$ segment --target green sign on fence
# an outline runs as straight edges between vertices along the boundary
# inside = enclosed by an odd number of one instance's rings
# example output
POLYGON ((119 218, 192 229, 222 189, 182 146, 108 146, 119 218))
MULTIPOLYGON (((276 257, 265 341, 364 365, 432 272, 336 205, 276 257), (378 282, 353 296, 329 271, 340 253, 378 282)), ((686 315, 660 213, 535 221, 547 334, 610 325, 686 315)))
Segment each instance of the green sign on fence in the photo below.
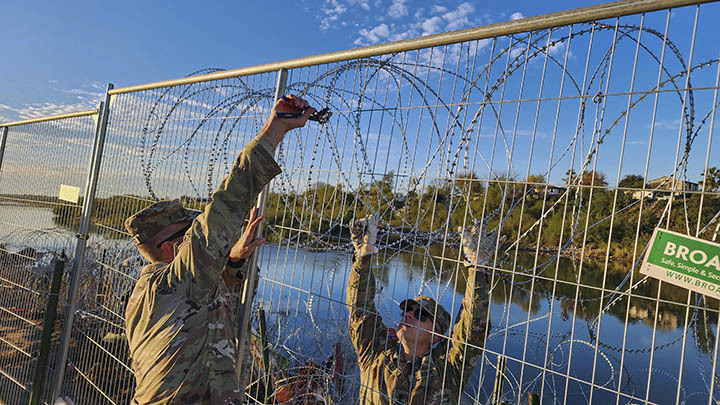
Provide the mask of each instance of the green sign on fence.
POLYGON ((720 298, 720 244, 658 228, 653 233, 650 245, 640 272, 651 277, 707 295, 720 298))

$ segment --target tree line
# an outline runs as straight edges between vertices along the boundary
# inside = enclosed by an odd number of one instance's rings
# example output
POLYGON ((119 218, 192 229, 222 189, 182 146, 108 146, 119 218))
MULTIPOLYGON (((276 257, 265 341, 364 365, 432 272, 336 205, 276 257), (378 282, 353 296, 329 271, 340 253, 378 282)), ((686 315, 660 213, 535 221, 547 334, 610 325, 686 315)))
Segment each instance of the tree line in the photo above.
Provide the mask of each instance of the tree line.
MULTIPOLYGON (((381 244, 403 239, 405 244, 441 243, 459 227, 467 227, 479 218, 486 217, 488 229, 501 225, 507 242, 518 241, 520 248, 572 252, 584 247, 588 256, 604 256, 610 242, 610 255, 631 259, 637 232, 640 250, 649 239, 656 225, 680 232, 695 230, 698 220, 703 227, 720 209, 720 198, 715 194, 706 195, 701 205, 699 192, 676 200, 646 200, 641 205, 632 192, 643 187, 643 177, 638 175, 624 176, 617 189, 608 187, 602 172, 588 171, 580 174, 568 173, 564 185, 550 186, 542 175, 532 175, 522 180, 503 175, 491 180, 481 179, 473 173, 461 174, 454 178, 435 180, 425 184, 410 181, 405 190, 399 190, 397 177, 392 171, 375 180, 359 185, 352 190, 341 184, 334 185, 318 182, 300 192, 270 192, 264 222, 275 229, 267 235, 270 241, 293 237, 300 241, 324 240, 347 240, 349 235, 347 227, 351 220, 371 214, 378 216, 381 226, 381 244), (662 215, 670 203, 670 215, 662 215)), ((145 198, 127 195, 119 195, 95 200, 93 217, 94 231, 108 238, 122 238, 123 225, 126 218, 149 204, 145 198)), ((81 218, 82 200, 79 205, 53 205, 55 224, 75 230, 81 218)), ((720 181, 718 169, 712 168, 706 177, 707 190, 716 190, 720 181)), ((184 205, 201 210, 208 200, 182 196, 184 205)), ((715 227, 709 227, 701 237, 709 238, 715 227)))

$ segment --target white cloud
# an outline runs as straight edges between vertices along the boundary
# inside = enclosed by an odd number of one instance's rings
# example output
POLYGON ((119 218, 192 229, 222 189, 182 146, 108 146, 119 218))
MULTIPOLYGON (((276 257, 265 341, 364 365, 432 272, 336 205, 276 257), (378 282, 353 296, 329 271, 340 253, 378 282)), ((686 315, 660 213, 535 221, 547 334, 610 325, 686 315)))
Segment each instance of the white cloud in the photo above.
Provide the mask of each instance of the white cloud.
POLYGON ((90 109, 94 107, 94 102, 92 106, 87 102, 81 102, 64 104, 50 103, 47 102, 43 103, 39 103, 28 105, 22 108, 15 109, 14 111, 17 112, 20 119, 27 119, 38 118, 52 115, 70 113, 90 109))
MULTIPOLYGON (((440 50, 437 48, 428 48, 419 50, 420 53, 419 58, 423 63, 436 69, 441 69, 447 66, 446 65, 455 63, 460 59, 464 59, 467 54, 471 57, 491 43, 491 39, 483 39, 459 44, 448 45, 447 50, 440 50)), ((422 75, 421 73, 417 73, 415 74, 422 75)))
POLYGON ((324 5, 321 9, 324 16, 321 18, 320 27, 322 31, 326 30, 335 22, 347 11, 347 7, 341 4, 336 0, 326 0, 324 5))
POLYGON ((371 11, 370 10, 369 0, 353 0, 355 1, 351 1, 351 3, 355 3, 359 5, 362 8, 367 11, 371 11))
POLYGON ((467 2, 460 4, 456 10, 443 14, 443 18, 447 21, 446 31, 450 31, 459 29, 467 25, 469 25, 470 21, 468 16, 476 10, 470 3, 467 2))
POLYGON ((512 21, 522 19, 526 17, 520 12, 516 12, 512 14, 511 14, 510 18, 512 21))
POLYGON ((680 120, 667 120, 663 121, 656 121, 655 124, 655 128, 657 129, 670 130, 676 130, 679 128, 680 124, 680 120))
POLYGON ((408 0, 393 0, 393 1, 387 12, 391 18, 398 18, 408 15, 408 9, 405 4, 408 0))
POLYGON ((55 80, 50 79, 49 81, 48 79, 48 82, 53 84, 58 83, 58 82, 59 81, 55 80))
POLYGON ((422 23, 422 36, 435 34, 441 32, 443 26, 442 24, 443 20, 440 16, 436 16, 425 20, 422 23))
POLYGON ((524 47, 518 46, 511 48, 510 54, 512 58, 516 58, 520 55, 526 52, 526 48, 524 47))
POLYGON ((9 106, 0 104, 0 110, 6 111, 15 117, 9 118, 5 117, 5 121, 20 119, 30 119, 43 117, 53 115, 69 113, 87 110, 97 107, 96 100, 84 100, 76 102, 55 103, 49 102, 28 104, 18 107, 9 106))
POLYGON ((389 38, 390 32, 387 25, 384 23, 369 30, 365 29, 361 29, 359 33, 361 37, 356 39, 354 43, 358 45, 369 42, 369 43, 373 44, 377 43, 383 39, 389 38))
POLYGON ((447 7, 446 7, 439 5, 433 5, 431 9, 431 13, 434 14, 444 13, 447 11, 447 7))
POLYGON ((551 55, 556 56, 560 55, 564 55, 566 47, 566 43, 564 42, 558 42, 560 43, 551 44, 548 49, 550 54, 551 55))
MULTIPOLYGON (((383 23, 380 17, 381 25, 373 27, 365 27, 358 29, 359 36, 353 41, 357 45, 365 45, 374 44, 380 41, 395 41, 413 37, 435 34, 464 28, 475 25, 479 18, 475 14, 475 7, 468 2, 464 2, 451 10, 444 6, 436 5, 432 7, 431 12, 432 16, 422 19, 423 9, 416 10, 414 20, 409 18, 391 23, 383 23), (384 24, 388 30, 387 35, 382 31, 375 31, 384 24)), ((395 19, 400 14, 400 10, 404 9, 403 13, 407 14, 405 0, 394 0, 387 14, 395 19)))
POLYGON ((97 98, 98 102, 104 95, 104 91, 103 93, 90 91, 83 89, 71 89, 69 90, 63 90, 63 92, 70 94, 81 96, 89 96, 97 98))

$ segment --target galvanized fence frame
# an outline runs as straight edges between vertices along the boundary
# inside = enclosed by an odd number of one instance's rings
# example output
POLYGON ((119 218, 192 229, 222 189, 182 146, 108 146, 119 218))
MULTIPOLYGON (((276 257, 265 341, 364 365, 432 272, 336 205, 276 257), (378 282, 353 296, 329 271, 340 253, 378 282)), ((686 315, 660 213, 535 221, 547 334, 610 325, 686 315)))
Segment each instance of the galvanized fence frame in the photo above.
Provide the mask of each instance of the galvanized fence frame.
MULTIPOLYGON (((266 73, 287 71, 291 74, 311 76, 310 67, 319 70, 322 66, 397 53, 406 53, 410 51, 443 47, 453 44, 464 43, 486 39, 492 40, 492 49, 495 49, 497 38, 508 37, 513 40, 515 34, 532 34, 537 31, 548 30, 546 48, 552 46, 551 37, 553 29, 568 26, 572 28, 574 24, 597 21, 604 19, 615 19, 614 34, 618 35, 619 17, 641 14, 640 26, 642 27, 645 13, 697 4, 696 17, 700 10, 700 4, 707 1, 689 1, 641 0, 619 2, 509 22, 443 34, 358 49, 264 65, 189 77, 181 79, 116 89, 108 88, 105 101, 100 107, 101 111, 91 169, 89 169, 88 182, 85 195, 93 196, 96 190, 96 184, 101 169, 100 164, 103 154, 102 150, 109 116, 112 115, 112 98, 122 95, 129 95, 164 89, 170 89, 202 83, 247 77, 266 73)), ((589 402, 599 399, 593 397, 608 389, 596 381, 597 362, 608 361, 600 349, 600 339, 602 314, 609 310, 610 306, 617 305, 625 297, 633 297, 633 290, 642 286, 634 280, 633 271, 630 271, 629 285, 633 287, 626 291, 616 290, 607 285, 604 276, 601 287, 594 289, 600 292, 600 312, 597 319, 596 344, 592 347, 593 371, 589 379, 575 377, 571 371, 571 360, 567 359, 567 368, 563 374, 546 366, 547 362, 552 360, 550 337, 552 330, 552 320, 547 323, 547 335, 545 343, 545 364, 538 366, 526 359, 526 352, 519 358, 506 355, 504 343, 501 349, 493 349, 483 348, 486 353, 499 360, 495 361, 483 361, 479 371, 482 376, 484 372, 483 368, 495 368, 497 364, 508 361, 520 366, 520 372, 518 388, 522 391, 525 379, 523 373, 535 373, 527 370, 540 369, 543 383, 540 387, 540 396, 542 400, 546 387, 545 380, 547 375, 559 376, 565 380, 565 385, 560 391, 565 393, 558 401, 567 403, 570 381, 589 386, 589 402), (606 297, 610 302, 605 302, 606 297)), ((82 212, 82 220, 75 249, 75 257, 80 258, 74 264, 70 286, 70 310, 66 314, 65 324, 69 326, 63 329, 63 334, 60 355, 58 362, 60 372, 56 376, 53 399, 66 391, 63 381, 63 373, 68 363, 66 359, 70 339, 73 332, 72 325, 77 300, 78 280, 83 270, 81 265, 84 261, 86 241, 91 220, 94 197, 86 199, 82 212)), ((514 280, 529 277, 530 285, 530 309, 533 305, 532 298, 541 282, 549 282, 552 286, 549 317, 552 318, 553 308, 555 304, 556 288, 563 286, 565 282, 558 279, 557 268, 560 264, 559 260, 555 263, 556 269, 555 277, 535 274, 531 275, 516 270, 517 261, 513 262, 513 269, 502 269, 496 262, 491 267, 491 284, 495 286, 504 276, 514 280)), ((678 376, 675 402, 681 402, 681 398, 686 342, 686 338, 689 332, 691 309, 696 313, 698 309, 716 314, 717 310, 710 310, 698 303, 692 304, 692 294, 687 294, 687 299, 684 305, 685 315, 682 339, 681 363, 678 376)), ((569 299, 564 302, 572 302, 572 314, 583 310, 577 306, 580 301, 581 289, 589 287, 579 283, 583 276, 583 267, 586 252, 584 248, 587 235, 594 225, 590 225, 590 210, 587 209, 587 218, 584 222, 585 230, 582 234, 583 241, 580 256, 580 269, 577 275, 577 285, 574 299, 569 299)), ((660 284, 653 300, 655 304, 652 341, 650 345, 650 368, 651 370, 656 349, 662 346, 656 344, 655 339, 659 321, 660 305, 671 305, 673 301, 662 298, 660 284)), ((548 189, 553 185, 546 181, 535 181, 525 180, 514 182, 524 187, 522 198, 521 209, 525 209, 526 196, 531 189, 539 186, 545 190, 542 195, 542 212, 546 211, 546 204, 552 203, 548 199, 548 189)), ((621 392, 624 375, 621 371, 618 375, 617 390, 612 390, 617 404, 622 400, 649 401, 651 388, 650 380, 653 373, 649 370, 647 378, 646 391, 643 395, 629 396, 621 392)), ((611 72, 607 72, 604 92, 596 94, 582 94, 583 99, 598 99, 598 108, 597 112, 600 116, 599 123, 603 123, 602 117, 608 98, 611 72)), ((635 245, 632 251, 632 261, 636 262, 642 255, 642 243, 639 239, 642 215, 645 200, 641 198, 639 202, 638 221, 636 230, 635 245)), ((623 188, 619 186, 622 172, 622 159, 620 159, 612 195, 612 212, 610 230, 615 219, 615 210, 618 198, 622 197, 623 188)), ((684 112, 687 101, 688 91, 692 89, 690 85, 690 69, 697 69, 692 64, 692 51, 694 47, 694 36, 687 71, 684 76, 685 84, 678 90, 682 95, 682 108, 684 112)), ((698 219, 695 223, 695 235, 707 230, 701 228, 702 223, 700 219, 706 199, 718 197, 715 193, 702 190, 699 194, 700 198, 698 219)), ((628 330, 629 315, 631 311, 631 300, 627 298, 625 316, 625 329, 623 333, 620 368, 624 367, 628 330)), ((582 193, 584 189, 589 192, 589 202, 593 197, 593 192, 600 188, 595 185, 596 177, 592 175, 588 184, 574 183, 575 193, 582 193)), ((244 299, 243 324, 247 325, 250 320, 249 315, 252 309, 252 300, 246 287, 244 299)), ((571 200, 570 192, 567 192, 564 199, 562 230, 565 224, 565 213, 578 209, 571 200)), ((712 129, 708 137, 704 168, 705 172, 712 166, 710 148, 712 141, 712 129)), ((650 163, 650 152, 649 149, 642 186, 634 188, 642 192, 653 188, 647 182, 648 167, 650 163)), ((637 94, 633 88, 635 77, 635 67, 631 78, 630 91, 626 92, 628 109, 634 104, 633 95, 637 94)), ((655 98, 653 110, 657 112, 662 72, 658 71, 656 91, 652 92, 655 98)), ((678 134, 675 168, 683 158, 681 151, 682 127, 678 134)), ((606 274, 611 260, 610 243, 608 243, 602 269, 606 274)), ((523 345, 526 349, 531 340, 536 338, 528 327, 524 330, 523 345)), ((284 286, 284 275, 282 280, 264 280, 267 283, 302 291, 302 286, 284 286)), ((581 166, 583 170, 590 169, 595 170, 598 163, 597 154, 595 157, 581 166)), ((625 138, 628 130, 629 113, 624 116, 623 148, 619 154, 624 155, 625 138)), ((637 45, 634 56, 636 65, 641 45, 640 35, 645 35, 642 30, 637 30, 637 45)), ((574 322, 569 339, 569 355, 573 354, 572 345, 576 342, 575 333, 574 322)), ((283 92, 284 85, 281 72, 275 91, 275 98, 283 92)), ((717 343, 712 351, 712 373, 714 374, 717 355, 717 343)), ((648 148, 652 143, 655 126, 655 112, 652 116, 651 132, 648 148)), ((540 242, 539 235, 533 267, 537 269, 539 254, 540 242)), ((128 368, 127 359, 117 358, 108 352, 109 357, 128 368)), ((668 226, 673 205, 669 203, 667 210, 664 214, 668 226)), ((264 209, 267 193, 264 192, 258 202, 259 208, 264 209)), ((556 98, 545 96, 540 92, 538 98, 538 113, 540 109, 540 100, 548 100, 556 98)), ((663 51, 659 64, 664 66, 666 31, 663 41, 663 51)), ((426 257, 425 259, 448 260, 444 254, 426 257)), ((496 381, 500 388, 493 394, 498 398, 502 398, 501 392, 503 383, 496 381)), ((709 393, 709 402, 714 398, 714 384, 710 384, 709 393)), ((9 124, 4 124, 2 141, 4 145, 9 124)), ((291 226, 287 232, 311 232, 310 228, 293 230, 291 226)), ((716 99, 718 86, 717 82, 708 89, 714 90, 713 100, 716 99)), ((561 110, 560 102, 558 100, 555 121, 556 125, 561 110)), ((565 64, 569 58, 570 46, 566 46, 564 57, 565 64)), ((292 166, 291 169, 303 169, 304 157, 300 156, 300 166, 292 166)), ((525 323, 529 324, 535 320, 528 311, 525 323)), ((509 212, 513 207, 499 207, 501 217, 505 209, 509 212)), ((100 259, 94 258, 95 264, 109 266, 100 259)), ((498 372, 499 378, 510 381, 510 377, 498 372)), ((543 228, 544 215, 539 218, 539 229, 543 228)), ((525 40, 527 49, 521 50, 527 52, 531 46, 530 40, 525 40)), ((500 107, 512 100, 504 100, 501 95, 500 107)), ((712 125, 714 121, 714 107, 712 107, 712 117, 708 117, 712 125)), ((253 258, 253 263, 257 262, 260 253, 256 252, 253 258)), ((515 395, 512 400, 521 402, 521 395, 515 395)), ((563 99, 562 84, 557 100, 563 99)), ((108 402, 115 403, 108 395, 102 394, 108 402)), ((517 257, 519 243, 514 245, 514 253, 517 257)), ((506 70, 510 60, 510 51, 507 50, 507 59, 506 70)), ((672 182, 676 181, 678 173, 674 170, 672 182)), ((504 185, 506 193, 510 182, 505 180, 504 185)), ((507 341, 509 335, 506 329, 503 340, 507 341)), ((543 72, 545 71, 548 58, 544 59, 543 72)), ((0 147, 0 170, 2 161, 2 147, 0 147)), ((510 283, 510 293, 512 297, 514 284, 510 283)), ((245 344, 247 339, 243 338, 240 342, 241 347, 245 344)), ((241 330, 245 333, 250 333, 247 326, 241 330)), ((612 230, 608 236, 608 242, 612 241, 612 230)), ((446 230, 444 237, 446 241, 450 234, 446 230)), ((557 131, 556 127, 553 131, 553 142, 557 131)), ((538 125, 537 111, 534 124, 538 125)), ((597 26, 593 25, 591 38, 597 26)), ((341 239, 338 235, 337 242, 339 247, 341 239)), ((523 229, 522 224, 518 224, 518 230, 523 229)), ((312 198, 320 198, 316 192, 312 198)), ((485 212, 485 204, 483 204, 483 219, 485 212)), ((669 21, 671 15, 668 11, 667 20, 669 21)), ((614 52, 610 52, 610 58, 614 57, 614 52)), ((74 371, 83 372, 73 366, 74 371)), ((324 297, 330 299, 339 299, 336 297, 324 297)), ((561 305, 562 301, 557 301, 557 306, 561 305)), ((719 333, 715 327, 715 337, 719 333)), ((705 228, 713 223, 712 219, 705 228)), ((528 175, 530 175, 530 166, 528 166, 528 175)), ((670 201, 674 198, 674 189, 670 201)), ((240 365, 244 360, 240 356, 240 365)), ((510 312, 505 315, 510 319, 510 312)), ((489 81, 490 74, 488 71, 487 76, 489 81)), ((97 347, 103 346, 96 342, 97 347)), ((608 66, 613 66, 612 60, 608 66)), ((517 116, 514 124, 517 126, 517 116)), ((620 35, 629 35, 624 32, 620 35)), ((463 104, 462 100, 457 104, 463 104)), ((623 121, 622 115, 619 121, 623 121)), ((85 378, 91 383, 91 379, 85 378)), ((564 84, 565 75, 562 79, 564 84)), ((576 166, 572 163, 571 168, 576 166)), ((590 55, 588 50, 588 60, 590 55)), ((488 104, 493 104, 488 100, 488 104)))
POLYGON ((71 187, 79 186, 86 180, 85 165, 92 149, 93 117, 97 117, 97 109, 68 114, 26 120, 3 125, 0 143, 0 198, 3 202, 1 264, 4 272, 0 276, 4 290, 2 306, 4 332, 3 341, 14 349, 9 349, 3 345, 3 359, 15 359, 1 367, 12 367, 13 372, 2 371, 3 399, 15 403, 29 400, 33 403, 46 402, 52 395, 52 384, 46 381, 54 377, 59 345, 56 339, 51 339, 57 327, 55 313, 61 300, 60 311, 65 311, 67 286, 70 277, 63 266, 54 271, 53 258, 59 263, 63 252, 69 255, 74 246, 75 234, 72 213, 81 209, 77 202, 48 199, 59 191, 56 187, 65 184, 71 187), (30 215, 43 214, 52 217, 51 224, 46 220, 29 217, 16 208, 32 207, 30 215), (45 172, 45 178, 33 176, 45 172), (13 323, 8 317, 13 317, 17 322, 13 323), (20 354, 13 357, 12 350, 20 354))

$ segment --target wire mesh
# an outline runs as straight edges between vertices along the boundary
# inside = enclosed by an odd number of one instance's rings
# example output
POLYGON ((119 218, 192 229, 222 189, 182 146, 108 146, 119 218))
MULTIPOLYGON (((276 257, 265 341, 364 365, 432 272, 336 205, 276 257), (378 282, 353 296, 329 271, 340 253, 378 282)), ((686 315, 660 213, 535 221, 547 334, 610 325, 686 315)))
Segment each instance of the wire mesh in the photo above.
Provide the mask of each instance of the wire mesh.
MULTIPOLYGON (((59 200, 60 185, 83 188, 87 177, 87 166, 90 156, 95 126, 92 114, 78 117, 14 126, 7 129, 7 136, 0 169, 0 280, 3 292, 0 297, 0 402, 19 403, 28 401, 37 357, 39 353, 43 317, 47 304, 53 269, 52 259, 64 250, 70 256, 73 249, 81 205, 82 191, 78 196, 79 200, 75 202, 59 200)), ((63 282, 62 301, 51 344, 46 380, 52 380, 59 331, 62 326, 62 309, 66 301, 65 281, 63 282)), ((51 384, 45 384, 40 399, 49 400, 51 384)))
POLYGON ((326 126, 312 125, 286 140, 277 156, 284 170, 272 186, 266 218, 271 245, 263 248, 257 303, 267 315, 275 396, 355 403, 360 378, 348 332, 344 293, 351 262, 348 224, 371 213, 380 218, 379 254, 374 257, 378 313, 389 327, 400 322, 399 301, 418 295, 432 296, 452 314, 457 313, 466 287, 457 229, 483 223, 507 237, 490 268, 490 325, 484 352, 459 402, 490 403, 499 356, 506 360, 500 402, 521 403, 536 392, 543 403, 713 403, 717 302, 640 275, 636 269, 656 225, 713 240, 720 207, 716 190, 698 185, 705 172, 718 164, 711 152, 718 70, 717 50, 707 42, 717 4, 651 13, 376 57, 291 70, 287 88, 321 107, 328 106, 336 113, 326 126))
POLYGON ((128 216, 160 199, 180 198, 186 206, 196 209, 203 208, 220 180, 228 173, 239 151, 260 129, 272 105, 276 78, 274 73, 260 75, 117 95, 111 99, 110 114, 97 190, 92 228, 96 238, 88 244, 88 267, 84 270, 100 280, 93 307, 85 307, 78 312, 77 325, 72 331, 78 345, 71 347, 68 359, 72 366, 62 391, 72 399, 83 404, 129 403, 135 388, 125 334, 125 306, 142 267, 146 263, 129 239, 123 223, 128 216))
MULTIPOLYGON (((400 301, 420 294, 433 297, 457 320, 468 279, 459 234, 475 226, 497 231, 504 237, 483 274, 487 275, 488 328, 480 348, 482 352, 458 398, 457 403, 524 403, 531 393, 546 403, 716 403, 718 301, 644 276, 637 271, 653 230, 658 226, 715 241, 720 227, 720 202, 715 115, 720 67, 713 26, 719 5, 705 4, 288 70, 287 90, 335 113, 327 124, 312 123, 288 135, 275 156, 284 171, 270 185, 266 210, 266 244, 261 250, 246 374, 250 402, 357 403, 362 379, 349 334, 346 290, 352 262, 349 223, 372 213, 379 219, 378 253, 373 256, 372 271, 377 284, 376 313, 356 307, 364 315, 380 315, 389 328, 401 321, 400 301)), ((80 404, 129 403, 135 386, 124 331, 124 307, 143 264, 122 225, 127 216, 159 199, 180 198, 190 208, 202 208, 240 150, 259 130, 272 106, 276 74, 262 74, 114 94, 83 275, 82 292, 63 392, 80 404)), ((57 181, 14 178, 10 135, 0 178, 1 196, 32 184, 57 185, 57 181)), ((442 381, 420 395, 447 392, 453 377, 441 371, 442 381)), ((45 163, 55 155, 55 147, 33 149, 45 163)), ((41 167, 24 155, 24 167, 41 167)), ((379 392, 381 398, 398 401, 388 392, 379 392)), ((18 378, 3 372, 3 383, 18 378)), ((422 365, 412 365, 412 373, 423 372, 422 365)), ((63 211, 74 218, 77 207, 63 211)))

